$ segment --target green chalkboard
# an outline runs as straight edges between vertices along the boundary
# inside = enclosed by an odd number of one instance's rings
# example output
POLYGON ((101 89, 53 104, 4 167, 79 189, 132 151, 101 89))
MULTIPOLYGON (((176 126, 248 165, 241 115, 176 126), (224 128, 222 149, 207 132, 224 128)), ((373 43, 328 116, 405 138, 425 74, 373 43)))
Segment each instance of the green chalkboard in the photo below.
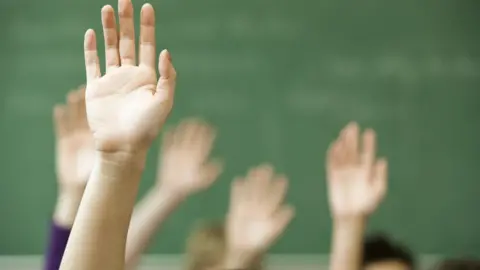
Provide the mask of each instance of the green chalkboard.
MULTIPOLYGON (((388 156, 390 163, 389 195, 379 211, 371 218, 370 229, 388 231, 420 253, 441 254, 480 254, 480 142, 479 109, 480 93, 480 29, 477 24, 480 2, 471 0, 449 1, 386 0, 356 1, 334 0, 252 0, 236 1, 214 0, 156 0, 151 2, 157 11, 158 48, 169 47, 179 74, 176 103, 169 125, 187 116, 201 116, 218 126, 219 136, 214 155, 226 158, 227 171, 211 190, 192 198, 171 217, 158 235, 150 253, 181 253, 188 230, 197 219, 222 218, 227 207, 229 182, 236 175, 261 162, 270 161, 290 177, 289 201, 296 206, 297 216, 285 235, 272 250, 277 253, 328 253, 330 244, 331 224, 326 197, 324 174, 324 154, 329 143, 343 125, 352 119, 376 129, 379 135, 381 154, 388 156)), ((2 37, 0 55, 1 74, 0 109, 0 254, 38 254, 43 252, 49 222, 56 196, 51 107, 63 99, 68 90, 84 82, 83 37, 85 29, 92 27, 100 33, 100 9, 104 3, 116 6, 115 1, 61 1, 1 1, 2 37)), ((140 196, 153 184, 157 146, 150 156, 140 196)), ((138 11, 144 1, 134 1, 138 11)))

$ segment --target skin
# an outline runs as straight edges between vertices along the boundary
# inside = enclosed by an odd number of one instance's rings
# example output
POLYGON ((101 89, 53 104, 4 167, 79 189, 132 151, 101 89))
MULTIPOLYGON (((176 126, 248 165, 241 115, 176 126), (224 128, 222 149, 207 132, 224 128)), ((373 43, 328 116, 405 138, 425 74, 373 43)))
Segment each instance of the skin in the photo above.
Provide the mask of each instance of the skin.
POLYGON ((187 119, 174 128, 165 132, 159 156, 159 163, 157 167, 157 180, 155 185, 136 207, 129 229, 126 253, 126 269, 136 269, 142 254, 148 246, 150 241, 170 214, 184 201, 190 196, 209 188, 219 176, 223 168, 219 161, 210 161, 209 157, 215 138, 215 131, 211 126, 197 119, 187 119))
POLYGON ((222 266, 223 269, 245 269, 254 258, 261 254, 265 253, 268 249, 283 232, 294 216, 294 209, 290 206, 283 204, 287 189, 287 179, 283 176, 275 174, 273 167, 270 165, 262 165, 255 168, 250 169, 246 176, 238 178, 232 183, 229 211, 227 215, 226 227, 227 241, 227 250, 225 259, 222 266))
POLYGON ((176 73, 171 63, 169 53, 165 50, 160 54, 158 67, 161 79, 156 78, 155 64, 156 60, 155 47, 154 11, 151 5, 145 4, 141 12, 139 65, 136 65, 135 40, 132 3, 128 0, 119 0, 120 32, 116 30, 115 18, 112 7, 106 5, 102 10, 102 22, 106 46, 106 74, 101 75, 97 51, 96 37, 93 30, 88 30, 85 35, 84 48, 87 83, 86 90, 86 100, 87 118, 93 137, 95 148, 95 161, 75 221, 60 269, 80 270, 124 269, 125 248, 127 233, 140 179, 145 165, 146 155, 153 140, 158 134, 172 107, 176 73))
POLYGON ((386 194, 387 184, 387 163, 384 158, 376 159, 376 136, 373 130, 366 130, 361 137, 357 123, 349 123, 341 132, 337 140, 333 142, 327 154, 327 179, 329 202, 333 220, 333 234, 330 270, 356 270, 360 269, 362 255, 363 240, 367 219, 376 209, 386 194), (360 136, 362 141, 360 146, 360 136))
MULTIPOLYGON (((209 157, 215 138, 215 131, 210 125, 198 119, 191 118, 183 121, 176 127, 170 130, 166 131, 158 158, 159 162, 156 183, 136 207, 131 221, 127 240, 126 255, 125 261, 128 269, 137 269, 140 257, 161 225, 177 207, 191 195, 208 188, 218 177, 222 170, 222 164, 217 161, 210 161, 209 157)), ((57 151, 56 157, 59 192, 54 214, 54 220, 56 224, 64 228, 72 228, 88 179, 92 170, 95 151, 92 135, 88 127, 85 108, 85 87, 69 92, 65 106, 61 104, 54 106, 54 117, 57 151)))
POLYGON ((396 261, 386 261, 384 262, 378 262, 367 265, 364 269, 365 270, 410 270, 410 267, 402 262, 396 261))
POLYGON ((93 140, 87 123, 85 107, 85 89, 81 86, 78 90, 72 91, 68 94, 66 104, 59 104, 54 107, 53 117, 55 130, 56 148, 56 171, 58 187, 58 196, 53 218, 56 224, 65 228, 72 228, 86 184, 92 168, 95 152, 93 140))

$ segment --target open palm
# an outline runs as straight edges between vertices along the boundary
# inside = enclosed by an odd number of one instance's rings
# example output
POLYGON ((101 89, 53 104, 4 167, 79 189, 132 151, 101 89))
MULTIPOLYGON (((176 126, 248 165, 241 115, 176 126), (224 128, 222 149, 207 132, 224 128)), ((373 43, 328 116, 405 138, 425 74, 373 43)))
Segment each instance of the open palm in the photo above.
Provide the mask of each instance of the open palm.
POLYGON ((267 164, 250 170, 245 180, 240 178, 233 182, 231 193, 231 200, 229 212, 227 218, 227 234, 229 248, 235 251, 249 253, 255 256, 259 253, 265 252, 282 233, 293 217, 294 213, 293 208, 284 204, 284 198, 286 194, 287 186, 287 180, 283 177, 274 175, 273 168, 267 164))
POLYGON ((375 134, 373 130, 368 130, 364 132, 362 142, 362 151, 359 150, 359 129, 357 123, 350 123, 341 133, 338 139, 333 143, 328 152, 327 159, 327 175, 330 204, 333 214, 338 217, 347 216, 369 215, 375 210, 385 195, 387 186, 387 165, 385 159, 376 160, 375 154, 376 142, 375 134))
POLYGON ((135 39, 132 3, 128 0, 119 0, 119 16, 120 24, 118 32, 114 11, 111 6, 105 6, 102 10, 102 22, 105 41, 106 55, 106 74, 101 77, 98 59, 96 39, 94 30, 88 30, 85 36, 85 59, 87 78, 86 101, 88 116, 88 121, 94 137, 97 149, 103 151, 129 151, 140 145, 148 146, 158 133, 172 107, 176 73, 172 65, 169 53, 165 50, 160 54, 158 67, 161 78, 157 81, 155 65, 156 61, 155 46, 155 19, 153 7, 148 4, 144 5, 141 12, 140 43, 139 64, 136 60, 135 39))
POLYGON ((221 164, 217 162, 212 162, 208 160, 212 149, 215 137, 215 133, 212 127, 202 121, 195 119, 188 119, 180 123, 176 128, 166 131, 163 142, 159 161, 159 165, 157 174, 160 187, 174 194, 188 195, 202 190, 210 186, 218 177, 222 170, 221 164))

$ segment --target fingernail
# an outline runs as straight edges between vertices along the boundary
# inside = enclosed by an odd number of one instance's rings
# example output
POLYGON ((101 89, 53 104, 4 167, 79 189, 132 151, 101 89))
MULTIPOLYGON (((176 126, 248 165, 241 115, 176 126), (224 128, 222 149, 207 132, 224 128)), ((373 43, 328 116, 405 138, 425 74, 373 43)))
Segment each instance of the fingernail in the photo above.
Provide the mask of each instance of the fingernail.
POLYGON ((170 53, 167 49, 166 51, 167 55, 167 59, 171 62, 172 62, 172 58, 170 53))

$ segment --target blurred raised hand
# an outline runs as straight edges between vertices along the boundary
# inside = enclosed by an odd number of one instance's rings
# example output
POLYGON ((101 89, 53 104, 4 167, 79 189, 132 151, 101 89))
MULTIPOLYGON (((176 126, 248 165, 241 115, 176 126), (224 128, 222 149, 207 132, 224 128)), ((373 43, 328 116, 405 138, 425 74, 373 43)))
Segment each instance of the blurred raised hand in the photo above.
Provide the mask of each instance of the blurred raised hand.
POLYGON ((81 86, 78 90, 72 91, 67 95, 67 101, 65 105, 55 105, 53 116, 56 142, 56 169, 58 185, 58 200, 54 217, 57 223, 70 227, 73 223, 82 195, 94 164, 94 156, 95 152, 92 135, 89 129, 86 117, 85 102, 85 88, 81 86))
POLYGON ((106 52, 106 73, 102 76, 100 70, 95 32, 91 29, 86 32, 84 46, 87 81, 86 98, 88 121, 93 134, 97 150, 105 152, 134 152, 147 149, 155 138, 166 119, 172 107, 176 78, 176 72, 172 64, 169 52, 164 49, 159 56, 158 69, 161 77, 157 80, 156 67, 155 17, 153 8, 149 3, 142 6, 140 22, 139 55, 136 60, 134 24, 132 3, 128 0, 119 0, 119 18, 120 26, 118 31, 113 7, 107 5, 102 10, 102 21, 106 52))
POLYGON ((339 136, 331 145, 328 151, 326 161, 327 178, 330 208, 333 219, 332 247, 330 261, 330 270, 356 270, 360 269, 362 257, 363 237, 368 216, 374 212, 386 194, 387 186, 387 162, 385 158, 376 159, 376 136, 374 130, 368 129, 361 135, 357 123, 349 123, 341 132, 339 136))
POLYGON ((197 119, 187 119, 182 122, 175 128, 167 131, 165 133, 159 158, 159 163, 157 171, 157 182, 161 188, 171 194, 177 194, 181 196, 189 195, 207 188, 217 179, 222 170, 222 164, 217 161, 209 161, 210 153, 212 149, 215 138, 215 130, 208 124, 197 119))
POLYGON ((238 178, 232 183, 230 208, 227 217, 227 239, 228 251, 226 261, 226 267, 238 269, 245 267, 258 256, 267 251, 273 243, 284 231, 294 215, 294 209, 290 206, 284 204, 284 201, 287 189, 287 178, 275 174, 271 165, 263 165, 250 170, 245 178, 238 178))
POLYGON ((376 136, 374 130, 368 129, 361 135, 357 123, 349 123, 341 132, 340 136, 334 141, 329 150, 327 156, 327 177, 330 205, 333 216, 338 218, 347 217, 368 216, 376 209, 386 194, 387 186, 387 160, 383 158, 376 159, 376 136))
POLYGON ((149 243, 169 215, 190 195, 206 189, 212 185, 222 171, 222 165, 217 161, 210 161, 210 155, 215 138, 215 131, 210 125, 197 119, 188 119, 183 121, 176 127, 165 132, 158 161, 157 172, 157 183, 150 191, 138 204, 135 209, 130 225, 128 236, 126 252, 126 269, 137 269, 141 255, 147 248, 149 243))

